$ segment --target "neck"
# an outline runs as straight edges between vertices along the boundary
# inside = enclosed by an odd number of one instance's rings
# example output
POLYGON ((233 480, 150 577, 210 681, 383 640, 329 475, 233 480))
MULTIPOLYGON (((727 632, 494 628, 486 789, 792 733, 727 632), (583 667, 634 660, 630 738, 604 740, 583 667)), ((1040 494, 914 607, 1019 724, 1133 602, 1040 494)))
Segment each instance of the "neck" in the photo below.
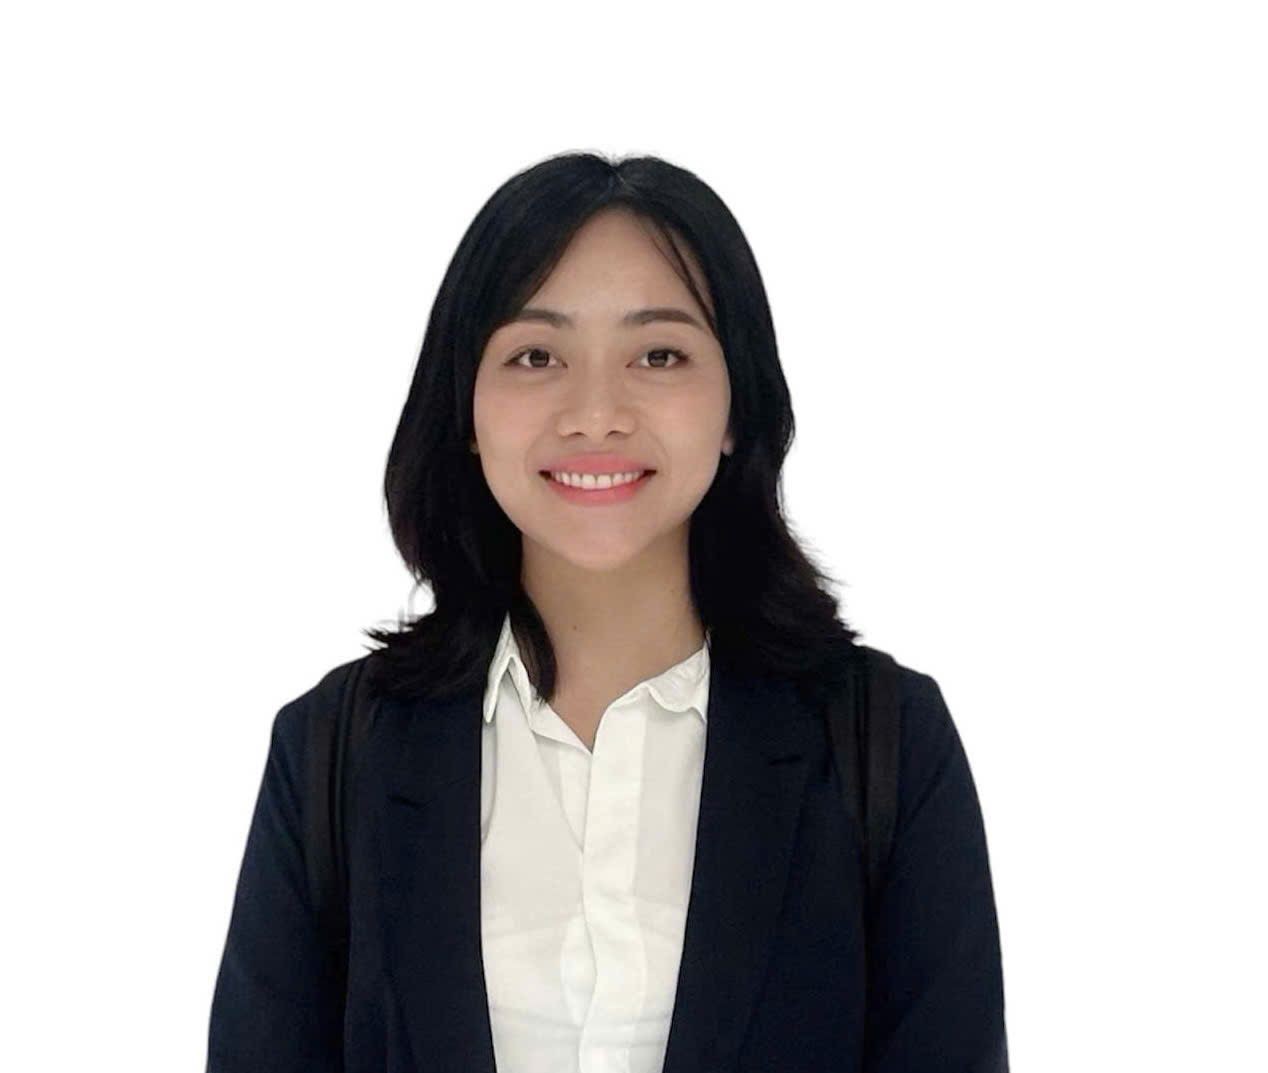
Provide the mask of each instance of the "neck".
POLYGON ((586 570, 526 541, 523 560, 522 583, 545 625, 555 651, 558 675, 556 694, 618 696, 638 682, 655 675, 694 654, 704 643, 704 631, 691 598, 685 532, 682 538, 611 570, 601 571, 586 570))

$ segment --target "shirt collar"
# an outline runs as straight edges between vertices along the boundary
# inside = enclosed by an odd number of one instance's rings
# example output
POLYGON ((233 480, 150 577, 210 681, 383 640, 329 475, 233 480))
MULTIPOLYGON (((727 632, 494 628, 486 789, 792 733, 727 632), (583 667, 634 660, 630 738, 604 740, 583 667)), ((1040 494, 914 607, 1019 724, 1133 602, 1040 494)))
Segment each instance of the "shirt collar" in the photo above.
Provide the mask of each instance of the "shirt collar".
MULTIPOLYGON (((648 691, 659 705, 667 711, 694 711, 706 722, 710 667, 709 644, 711 631, 706 630, 706 643, 695 653, 656 676, 640 683, 635 689, 648 691)), ((488 672, 483 703, 483 719, 486 724, 493 721, 503 676, 509 673, 524 711, 532 713, 535 694, 513 633, 509 611, 504 617, 502 628, 488 672)))

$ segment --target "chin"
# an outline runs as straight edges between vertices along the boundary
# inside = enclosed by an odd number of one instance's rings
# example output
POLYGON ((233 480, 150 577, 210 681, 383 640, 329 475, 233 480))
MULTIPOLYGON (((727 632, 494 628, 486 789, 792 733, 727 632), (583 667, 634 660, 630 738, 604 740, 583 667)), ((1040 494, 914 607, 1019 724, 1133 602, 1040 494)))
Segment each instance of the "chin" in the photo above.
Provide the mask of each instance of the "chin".
POLYGON ((552 531, 547 539, 526 535, 525 540, 537 545, 536 550, 551 558, 565 562, 574 569, 599 574, 619 571, 632 565, 650 553, 656 544, 655 539, 633 540, 620 534, 594 534, 588 539, 580 539, 580 533, 559 534, 552 531))
POLYGON ((633 547, 617 549, 609 548, 587 550, 566 548, 557 549, 556 553, 577 569, 595 573, 605 573, 616 572, 633 564, 646 549, 633 547))

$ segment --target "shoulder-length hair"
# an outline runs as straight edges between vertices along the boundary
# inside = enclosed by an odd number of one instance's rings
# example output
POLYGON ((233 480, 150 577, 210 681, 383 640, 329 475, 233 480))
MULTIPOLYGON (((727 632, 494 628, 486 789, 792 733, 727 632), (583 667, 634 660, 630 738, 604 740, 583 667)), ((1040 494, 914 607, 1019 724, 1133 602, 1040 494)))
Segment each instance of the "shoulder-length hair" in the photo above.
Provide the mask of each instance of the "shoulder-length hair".
POLYGON ((556 661, 546 627, 521 584, 522 535, 493 498, 470 442, 474 437, 473 394, 477 368, 490 335, 526 304, 558 262, 573 235, 593 214, 608 207, 623 207, 657 230, 676 257, 675 269, 697 299, 724 354, 731 386, 732 455, 721 455, 714 481, 690 519, 689 576, 694 607, 707 634, 711 661, 759 674, 791 678, 814 699, 834 682, 858 633, 838 617, 837 601, 823 583, 837 580, 816 567, 790 531, 779 501, 781 468, 794 436, 794 419, 765 289, 753 253, 737 221, 718 195, 694 173, 650 155, 611 160, 591 152, 555 155, 510 177, 488 200, 465 232, 440 285, 387 461, 384 490, 392 539, 417 585, 431 587, 434 609, 408 622, 398 616, 396 630, 363 629, 380 647, 370 654, 371 677, 383 693, 400 698, 438 698, 481 689, 507 612, 537 695, 549 701, 556 686, 556 661), (687 245, 704 274, 711 303, 701 295, 679 250, 687 245))

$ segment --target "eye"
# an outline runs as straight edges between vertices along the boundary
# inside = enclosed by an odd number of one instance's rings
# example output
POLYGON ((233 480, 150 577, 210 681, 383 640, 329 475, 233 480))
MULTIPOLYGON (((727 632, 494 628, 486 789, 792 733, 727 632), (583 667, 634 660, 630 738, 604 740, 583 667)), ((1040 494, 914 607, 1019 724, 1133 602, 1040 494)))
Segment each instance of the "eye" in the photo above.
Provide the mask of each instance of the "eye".
MULTIPOLYGON (((660 369, 673 368, 687 361, 689 356, 675 348, 657 348, 644 352, 643 357, 662 355, 673 355, 677 360, 676 365, 652 365, 651 368, 660 369)), ((523 365, 519 363, 519 359, 527 355, 536 354, 545 354, 550 357, 543 348, 535 347, 528 347, 514 355, 504 364, 524 368, 541 368, 546 367, 541 365, 523 365)))
MULTIPOLYGON (((524 356, 537 353, 542 354, 546 353, 542 348, 534 347, 529 347, 519 352, 507 361, 505 364, 509 366, 518 365, 519 359, 524 356)), ((533 366, 521 366, 521 368, 541 368, 542 366, 533 365, 533 366)))
MULTIPOLYGON (((678 360, 676 364, 680 365, 688 360, 687 355, 681 351, 674 348, 658 348, 645 352, 644 356, 659 355, 674 355, 678 360)), ((666 368, 666 366, 653 366, 653 368, 666 368)), ((671 368, 677 366, 667 366, 671 368)))

